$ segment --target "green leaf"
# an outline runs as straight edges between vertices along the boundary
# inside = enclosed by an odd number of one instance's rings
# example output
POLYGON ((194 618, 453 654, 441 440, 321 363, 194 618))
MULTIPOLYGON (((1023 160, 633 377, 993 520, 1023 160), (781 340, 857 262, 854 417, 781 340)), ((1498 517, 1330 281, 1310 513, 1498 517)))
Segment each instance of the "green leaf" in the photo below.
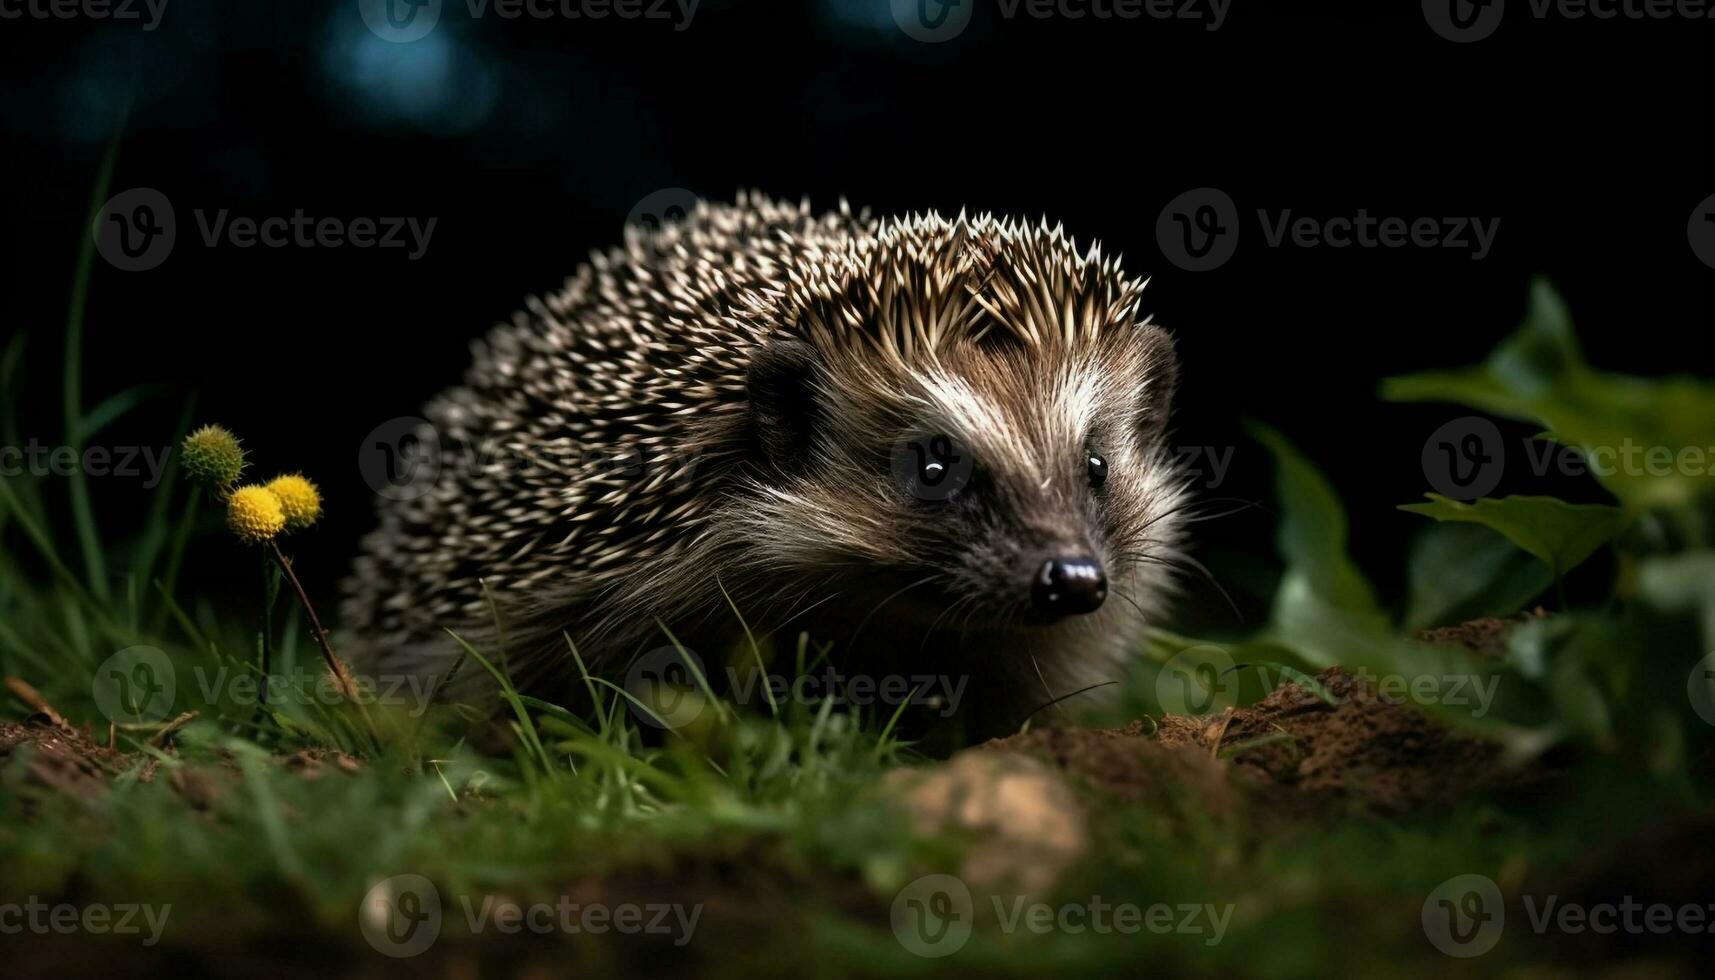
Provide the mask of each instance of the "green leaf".
POLYGON ((1638 658, 1628 649, 1611 621, 1579 614, 1564 614, 1549 618, 1533 620, 1519 625, 1507 637, 1507 662, 1524 677, 1544 686, 1553 704, 1553 715, 1560 726, 1602 743, 1613 735, 1615 701, 1638 658))
POLYGON ((1573 657, 1563 657, 1557 660, 1549 676, 1549 688, 1555 704, 1558 718, 1573 730, 1600 743, 1612 737, 1612 717, 1607 696, 1587 669, 1573 657))
POLYGON ((1402 505, 1399 509, 1439 520, 1475 523, 1496 531, 1519 547, 1542 560, 1556 577, 1564 575, 1617 535, 1627 524, 1627 514, 1619 508, 1603 505, 1573 505, 1554 498, 1537 496, 1511 496, 1503 498, 1482 498, 1468 505, 1437 494, 1427 494, 1428 503, 1402 505))
POLYGON ((1409 631, 1460 623, 1483 617, 1508 617, 1517 613, 1553 585, 1553 574, 1544 564, 1503 537, 1483 527, 1461 523, 1436 523, 1427 525, 1415 541, 1409 557, 1409 594, 1403 625, 1409 631))
POLYGON ((1401 668, 1402 662, 1395 659, 1396 647, 1406 645, 1406 641, 1398 639, 1386 617, 1378 612, 1358 612, 1335 605, 1319 593, 1311 581, 1296 570, 1289 570, 1282 580, 1275 599, 1270 624, 1257 639, 1278 644, 1297 654, 1304 662, 1318 669, 1332 666, 1371 667, 1386 671, 1401 668))
POLYGON ((1649 603, 1663 610, 1679 612, 1694 611, 1698 616, 1705 649, 1715 650, 1715 550, 1698 550, 1675 555, 1648 558, 1640 562, 1637 572, 1637 592, 1649 603))
POLYGON ((1276 465, 1276 484, 1282 516, 1277 545, 1289 567, 1304 579, 1310 589, 1333 606, 1359 613, 1375 613, 1379 609, 1369 582, 1347 553, 1348 527, 1344 507, 1324 476, 1279 431, 1253 422, 1247 428, 1273 455, 1276 465))
POLYGON ((1577 449, 1594 477, 1628 507, 1685 507, 1699 494, 1715 491, 1715 393, 1715 383, 1691 377, 1648 379, 1594 371, 1582 360, 1564 304, 1547 282, 1534 282, 1526 321, 1482 365, 1462 370, 1423 373, 1386 379, 1381 386, 1382 397, 1395 401, 1444 401, 1465 405, 1500 416, 1541 425, 1555 442, 1577 449))

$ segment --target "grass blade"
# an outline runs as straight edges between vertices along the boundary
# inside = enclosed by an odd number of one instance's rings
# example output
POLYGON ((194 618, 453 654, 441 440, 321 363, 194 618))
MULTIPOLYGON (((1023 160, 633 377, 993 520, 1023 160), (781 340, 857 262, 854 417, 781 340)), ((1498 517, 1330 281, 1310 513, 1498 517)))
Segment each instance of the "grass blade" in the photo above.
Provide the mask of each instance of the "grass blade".
MULTIPOLYGON (((81 455, 85 438, 81 383, 84 329, 95 242, 91 229, 107 199, 120 143, 120 132, 116 131, 107 148, 94 185, 82 231, 66 324, 63 373, 64 421, 67 442, 74 452, 81 455)), ((79 465, 71 470, 69 485, 74 525, 91 591, 96 597, 105 600, 109 594, 105 559, 89 495, 87 477, 79 465)))

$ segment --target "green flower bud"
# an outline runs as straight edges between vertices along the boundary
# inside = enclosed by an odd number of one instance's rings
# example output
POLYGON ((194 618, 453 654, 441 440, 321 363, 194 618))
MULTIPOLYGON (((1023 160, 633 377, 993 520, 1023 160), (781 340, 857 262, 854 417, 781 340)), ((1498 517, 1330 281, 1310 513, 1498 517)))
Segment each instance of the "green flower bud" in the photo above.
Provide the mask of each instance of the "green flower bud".
POLYGON ((196 430, 186 437, 181 448, 181 461, 191 478, 200 483, 216 486, 229 486, 239 479, 245 464, 245 454, 239 445, 239 441, 228 429, 210 424, 196 430))

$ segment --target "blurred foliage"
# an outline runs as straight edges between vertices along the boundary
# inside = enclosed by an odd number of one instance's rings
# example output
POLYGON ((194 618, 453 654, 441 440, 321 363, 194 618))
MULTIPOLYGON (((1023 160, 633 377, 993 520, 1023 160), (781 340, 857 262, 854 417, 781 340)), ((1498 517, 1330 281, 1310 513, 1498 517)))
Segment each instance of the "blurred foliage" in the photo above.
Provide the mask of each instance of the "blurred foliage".
POLYGON ((1644 379, 1596 371, 1584 362, 1564 302, 1545 280, 1533 284, 1526 320, 1482 365, 1458 371, 1429 372, 1388 379, 1382 383, 1382 396, 1393 401, 1449 401, 1511 419, 1539 424, 1545 428, 1544 438, 1582 451, 1597 479, 1628 509, 1662 508, 1687 513, 1714 488, 1715 484, 1715 384, 1696 378, 1644 379), (1668 465, 1647 465, 1640 455, 1650 452, 1668 465))

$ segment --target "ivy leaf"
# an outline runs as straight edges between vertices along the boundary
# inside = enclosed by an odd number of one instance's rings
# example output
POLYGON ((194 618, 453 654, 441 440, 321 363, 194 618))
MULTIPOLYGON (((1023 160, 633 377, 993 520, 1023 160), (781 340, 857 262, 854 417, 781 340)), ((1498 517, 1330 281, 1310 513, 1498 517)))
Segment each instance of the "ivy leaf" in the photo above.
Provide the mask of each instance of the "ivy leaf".
POLYGON ((1437 494, 1427 494, 1428 503, 1401 505, 1402 510, 1427 516, 1436 520, 1475 523, 1494 530, 1525 551, 1542 560, 1556 577, 1564 575, 1625 529, 1628 517, 1622 509, 1605 505, 1574 505, 1554 498, 1538 496, 1511 496, 1503 498, 1482 498, 1468 505, 1437 494))

